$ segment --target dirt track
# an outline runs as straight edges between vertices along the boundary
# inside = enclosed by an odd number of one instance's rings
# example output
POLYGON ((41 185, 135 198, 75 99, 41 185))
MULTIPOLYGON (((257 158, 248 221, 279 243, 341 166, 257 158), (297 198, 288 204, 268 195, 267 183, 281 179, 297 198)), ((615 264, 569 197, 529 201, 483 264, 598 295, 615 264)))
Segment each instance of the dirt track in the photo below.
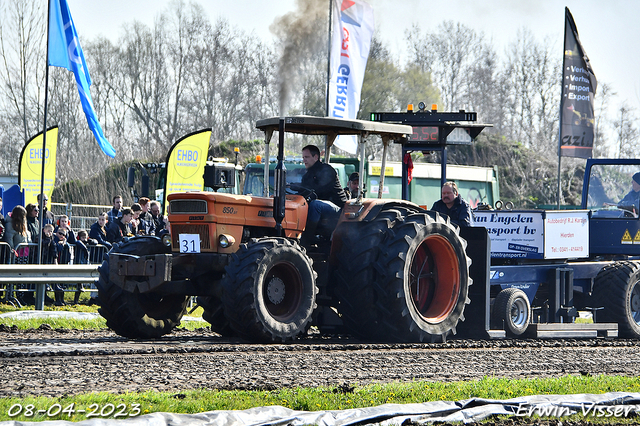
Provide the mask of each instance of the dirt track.
POLYGON ((45 330, 16 331, 3 328, 0 332, 1 383, 0 396, 46 395, 51 396, 70 395, 95 391, 177 391, 200 388, 219 389, 271 389, 300 386, 331 386, 419 380, 450 381, 479 379, 485 376, 514 378, 537 377, 556 377, 567 374, 614 374, 636 376, 640 373, 640 346, 637 341, 619 340, 553 341, 452 341, 446 344, 364 344, 344 339, 307 339, 295 344, 254 345, 228 341, 205 329, 193 331, 178 331, 162 339, 151 341, 128 341, 109 331, 67 331, 45 330))

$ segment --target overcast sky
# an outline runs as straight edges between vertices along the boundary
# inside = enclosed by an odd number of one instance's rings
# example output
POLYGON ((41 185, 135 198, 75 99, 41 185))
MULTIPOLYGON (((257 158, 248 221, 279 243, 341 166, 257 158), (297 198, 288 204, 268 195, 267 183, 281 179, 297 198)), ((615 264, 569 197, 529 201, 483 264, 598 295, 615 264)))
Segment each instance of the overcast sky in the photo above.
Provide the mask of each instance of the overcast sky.
MULTIPOLYGON (((618 95, 614 101, 616 105, 625 100, 640 113, 640 56, 637 45, 640 35, 640 0, 533 0, 368 0, 374 9, 377 35, 396 54, 402 55, 406 48, 404 33, 414 23, 418 23, 423 31, 436 27, 445 20, 452 20, 484 33, 486 38, 492 41, 498 52, 504 58, 506 46, 517 37, 518 28, 527 27, 541 43, 548 35, 557 46, 558 56, 562 55, 562 39, 564 27, 564 6, 569 7, 576 23, 581 40, 599 82, 609 84, 618 95)), ((80 39, 103 35, 115 42, 122 33, 122 25, 135 19, 151 26, 155 17, 167 8, 170 0, 68 0, 80 39)), ((199 0, 212 22, 219 17, 225 17, 232 25, 265 39, 272 37, 268 27, 276 18, 296 9, 296 0, 199 0)))

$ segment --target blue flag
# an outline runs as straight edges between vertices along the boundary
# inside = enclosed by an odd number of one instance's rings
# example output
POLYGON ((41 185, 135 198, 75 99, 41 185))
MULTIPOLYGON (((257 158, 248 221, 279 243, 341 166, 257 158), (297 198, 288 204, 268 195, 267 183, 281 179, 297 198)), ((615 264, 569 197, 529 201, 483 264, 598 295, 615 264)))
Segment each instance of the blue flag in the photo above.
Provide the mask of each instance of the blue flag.
POLYGON ((78 88, 82 106, 88 122, 89 127, 92 131, 100 147, 105 154, 113 158, 116 152, 112 145, 106 139, 95 112, 90 92, 91 81, 83 53, 66 0, 50 0, 48 59, 48 65, 66 68, 74 73, 78 88))

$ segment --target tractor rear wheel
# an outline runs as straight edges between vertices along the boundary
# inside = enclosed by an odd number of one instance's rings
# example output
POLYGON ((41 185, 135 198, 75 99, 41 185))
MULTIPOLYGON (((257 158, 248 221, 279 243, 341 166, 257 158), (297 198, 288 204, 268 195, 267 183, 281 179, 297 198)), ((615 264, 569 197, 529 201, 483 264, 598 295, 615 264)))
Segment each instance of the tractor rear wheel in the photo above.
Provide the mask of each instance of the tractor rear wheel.
POLYGON ((465 254, 466 242, 459 235, 459 228, 452 225, 448 220, 434 212, 410 214, 390 232, 390 239, 382 250, 380 261, 380 270, 386 271, 376 285, 386 290, 386 296, 378 300, 375 308, 379 323, 378 336, 381 340, 402 342, 445 341, 449 333, 455 334, 458 322, 464 320, 465 305, 469 303, 468 289, 471 284, 469 273, 470 260, 465 254))
POLYGON ((112 249, 106 256, 99 270, 100 274, 97 284, 100 303, 99 313, 106 319, 108 327, 123 337, 144 339, 149 338, 156 338, 169 333, 179 324, 186 309, 188 297, 184 295, 161 295, 151 292, 146 293, 130 292, 124 290, 110 281, 109 274, 110 255, 117 253, 130 254, 140 256, 166 253, 167 249, 157 237, 136 237, 112 249))
POLYGON ((233 256, 227 268, 222 300, 225 315, 229 321, 231 329, 238 335, 251 341, 288 341, 306 331, 316 305, 316 295, 318 291, 315 282, 316 275, 313 269, 311 260, 297 243, 283 238, 267 238, 253 241, 243 245, 233 256))
POLYGON ((596 277, 591 303, 593 307, 605 307, 596 316, 597 322, 613 322, 618 324, 618 330, 620 337, 635 338, 640 338, 640 262, 622 261, 608 265, 602 269, 596 277))
POLYGON ((514 288, 508 288, 500 291, 495 299, 492 311, 492 319, 496 327, 501 328, 503 327, 509 336, 519 336, 526 332, 531 320, 531 309, 529 301, 526 295, 522 290, 514 288))
POLYGON ((331 283, 333 292, 339 303, 338 309, 347 332, 355 337, 365 340, 378 340, 378 312, 375 307, 388 296, 384 289, 372 284, 378 280, 379 268, 378 258, 385 238, 394 224, 401 223, 403 217, 409 214, 408 210, 395 208, 382 211, 374 220, 368 222, 342 223, 336 230, 333 237, 334 242, 339 241, 338 246, 337 264, 333 272, 331 283))

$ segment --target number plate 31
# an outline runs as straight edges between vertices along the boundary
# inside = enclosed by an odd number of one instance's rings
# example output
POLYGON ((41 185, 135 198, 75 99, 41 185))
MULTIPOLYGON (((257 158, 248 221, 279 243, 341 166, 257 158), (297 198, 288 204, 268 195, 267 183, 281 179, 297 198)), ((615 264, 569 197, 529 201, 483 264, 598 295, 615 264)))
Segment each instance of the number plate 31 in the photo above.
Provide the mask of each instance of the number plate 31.
POLYGON ((199 234, 179 234, 180 253, 200 253, 200 238, 199 234))

